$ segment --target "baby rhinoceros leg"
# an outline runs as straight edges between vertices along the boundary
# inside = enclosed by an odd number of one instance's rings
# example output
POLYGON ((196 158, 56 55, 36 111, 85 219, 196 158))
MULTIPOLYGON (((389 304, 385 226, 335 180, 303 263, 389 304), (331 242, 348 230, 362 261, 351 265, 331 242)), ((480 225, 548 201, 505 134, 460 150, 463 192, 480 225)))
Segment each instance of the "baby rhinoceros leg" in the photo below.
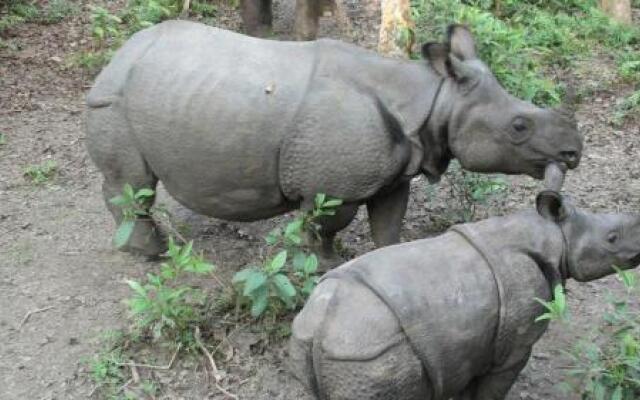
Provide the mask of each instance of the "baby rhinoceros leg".
POLYGON ((484 375, 476 378, 470 383, 463 393, 453 398, 453 400, 504 400, 515 382, 519 374, 526 365, 529 358, 529 352, 524 358, 508 364, 507 366, 495 368, 484 375))
POLYGON ((423 371, 421 363, 412 350, 395 317, 379 299, 367 289, 358 284, 348 281, 328 279, 320 284, 301 313, 294 322, 292 339, 290 347, 294 373, 319 399, 334 400, 422 400, 429 399, 430 393, 429 383, 423 371), (349 302, 340 300, 349 297, 349 302))
MULTIPOLYGON (((124 218, 122 207, 113 204, 110 200, 117 196, 122 194, 125 184, 131 185, 135 192, 143 188, 155 190, 158 180, 151 170, 138 150, 135 143, 129 134, 129 130, 117 103, 100 107, 90 107, 87 118, 88 138, 88 149, 91 157, 100 170, 104 177, 103 188, 103 198, 117 225, 121 224, 124 218)), ((166 250, 166 244, 163 236, 156 225, 151 216, 141 216, 136 218, 134 228, 126 244, 120 250, 147 256, 156 256, 166 250)), ((147 212, 153 204, 154 196, 146 198, 144 206, 147 212)))

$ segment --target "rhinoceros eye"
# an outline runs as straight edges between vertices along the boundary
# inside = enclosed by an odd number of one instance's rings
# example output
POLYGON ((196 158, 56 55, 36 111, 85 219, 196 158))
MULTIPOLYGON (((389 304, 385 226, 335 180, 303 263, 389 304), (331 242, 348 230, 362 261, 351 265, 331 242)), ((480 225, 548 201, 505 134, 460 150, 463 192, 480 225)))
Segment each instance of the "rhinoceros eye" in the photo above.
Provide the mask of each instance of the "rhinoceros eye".
POLYGON ((511 124, 510 135, 511 140, 515 143, 522 143, 530 137, 533 132, 533 125, 532 121, 526 118, 518 116, 512 120, 511 124))
POLYGON ((619 237, 619 233, 615 231, 614 231, 607 233, 607 242, 611 244, 615 244, 618 241, 619 237))

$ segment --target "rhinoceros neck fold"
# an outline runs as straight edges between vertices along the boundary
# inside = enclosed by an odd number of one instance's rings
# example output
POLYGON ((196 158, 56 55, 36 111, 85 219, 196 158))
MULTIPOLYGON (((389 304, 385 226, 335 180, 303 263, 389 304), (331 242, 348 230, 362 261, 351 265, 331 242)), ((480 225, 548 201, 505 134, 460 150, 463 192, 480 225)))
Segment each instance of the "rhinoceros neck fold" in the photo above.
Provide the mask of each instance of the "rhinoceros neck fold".
POLYGON ((434 105, 442 87, 443 78, 427 65, 426 61, 411 61, 386 58, 375 53, 342 43, 329 40, 318 41, 318 66, 313 79, 327 78, 345 81, 351 86, 380 100, 384 107, 397 117, 405 135, 411 145, 411 158, 403 174, 413 175, 423 172, 432 180, 437 181, 448 165, 450 155, 447 149, 448 142, 441 129, 431 129, 431 123, 427 124, 431 113, 436 111, 434 105))
POLYGON ((515 255, 523 255, 532 260, 552 286, 562 280, 561 267, 565 250, 565 241, 559 226, 542 218, 536 211, 528 210, 509 216, 489 219, 475 223, 464 225, 480 233, 485 246, 491 249, 496 258, 506 260, 511 258, 515 255))

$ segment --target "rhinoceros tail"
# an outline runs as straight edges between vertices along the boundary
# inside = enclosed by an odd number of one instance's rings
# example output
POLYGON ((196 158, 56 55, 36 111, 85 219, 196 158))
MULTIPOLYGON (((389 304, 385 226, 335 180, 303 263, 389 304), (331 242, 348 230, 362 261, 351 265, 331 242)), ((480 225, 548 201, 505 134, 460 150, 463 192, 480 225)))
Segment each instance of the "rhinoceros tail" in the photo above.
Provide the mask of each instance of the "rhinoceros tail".
POLYGON ((302 383, 315 395, 316 399, 323 400, 327 399, 325 387, 323 383, 321 370, 322 362, 325 357, 321 342, 326 335, 327 324, 331 321, 332 310, 336 308, 337 298, 336 294, 340 283, 336 280, 330 280, 318 286, 305 306, 293 322, 293 332, 289 346, 290 369, 294 376, 302 383))
POLYGON ((158 39, 164 30, 162 24, 138 32, 131 37, 114 55, 109 63, 98 76, 86 99, 87 106, 91 108, 97 108, 108 107, 118 100, 121 96, 125 86, 131 70, 137 61, 143 57, 158 39))
POLYGON ((311 350, 312 358, 312 365, 313 377, 312 388, 318 400, 329 400, 326 388, 326 382, 323 381, 322 366, 322 362, 326 359, 322 345, 323 339, 327 336, 326 332, 328 328, 333 312, 337 307, 339 298, 340 284, 335 280, 336 284, 322 316, 318 322, 318 328, 313 338, 311 350))

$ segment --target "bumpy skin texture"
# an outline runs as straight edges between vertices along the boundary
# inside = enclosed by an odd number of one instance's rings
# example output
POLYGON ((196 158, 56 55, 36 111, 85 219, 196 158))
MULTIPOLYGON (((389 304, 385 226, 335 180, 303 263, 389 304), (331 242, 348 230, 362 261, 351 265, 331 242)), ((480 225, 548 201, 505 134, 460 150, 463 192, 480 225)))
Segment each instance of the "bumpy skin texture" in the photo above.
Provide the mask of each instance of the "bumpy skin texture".
MULTIPOLYGON (((351 221, 359 204, 367 203, 375 243, 380 246, 398 242, 409 191, 409 179, 420 172, 437 181, 453 156, 470 170, 528 174, 537 178, 551 159, 577 166, 583 142, 572 121, 551 110, 544 110, 509 96, 476 56, 471 36, 465 28, 451 28, 448 43, 435 46, 452 51, 424 51, 430 63, 387 59, 368 51, 333 40, 300 43, 261 40, 191 22, 168 21, 137 33, 120 49, 99 76, 87 99, 87 140, 90 155, 106 179, 103 188, 105 201, 119 193, 126 182, 136 188, 154 188, 159 179, 178 202, 200 213, 224 219, 246 221, 271 217, 298 207, 309 208, 318 192, 343 199, 345 208, 323 224, 324 248, 331 250, 333 235, 351 221), (437 67, 453 57, 457 62, 445 70, 437 67), (512 121, 520 119, 519 130, 515 133, 512 121)), ((165 246, 152 221, 140 221, 126 250, 153 255, 165 246)), ((118 223, 122 217, 118 210, 108 205, 118 223)))
POLYGON ((290 352, 291 371, 321 400, 363 399, 394 400, 416 399, 503 400, 520 371, 526 364, 533 345, 545 331, 548 324, 534 321, 544 310, 534 298, 551 299, 552 286, 569 277, 587 281, 613 272, 611 264, 633 267, 640 262, 640 217, 632 215, 596 215, 574 209, 558 196, 539 201, 539 212, 531 211, 459 226, 438 237, 383 248, 364 255, 326 274, 293 324, 290 352), (612 243, 612 231, 619 234, 612 243), (568 247, 564 243, 563 234, 567 236, 568 247))

